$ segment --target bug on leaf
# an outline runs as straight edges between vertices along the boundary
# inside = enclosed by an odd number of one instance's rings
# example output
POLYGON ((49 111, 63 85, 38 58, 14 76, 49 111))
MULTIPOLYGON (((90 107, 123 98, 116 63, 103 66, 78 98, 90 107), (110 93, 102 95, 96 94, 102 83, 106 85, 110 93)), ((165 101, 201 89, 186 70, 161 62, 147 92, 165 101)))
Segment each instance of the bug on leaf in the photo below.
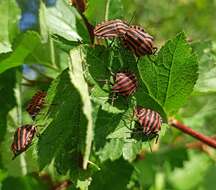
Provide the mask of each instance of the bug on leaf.
POLYGON ((41 109, 45 102, 46 92, 42 91, 38 91, 32 98, 27 107, 26 110, 31 116, 34 119, 41 109))
POLYGON ((17 127, 16 133, 15 131, 13 142, 11 146, 11 150, 13 151, 14 155, 13 159, 20 154, 26 150, 31 144, 33 139, 36 132, 36 126, 34 125, 24 125, 18 128, 17 127))
POLYGON ((147 139, 151 139, 155 137, 156 137, 156 142, 157 142, 159 135, 160 134, 158 134, 161 129, 162 121, 160 114, 153 110, 141 107, 136 107, 134 111, 134 115, 135 115, 138 121, 138 127, 134 128, 132 133, 137 134, 139 134, 147 138, 147 139))
POLYGON ((154 38, 138 26, 130 26, 129 28, 122 38, 123 43, 125 47, 131 51, 138 57, 148 54, 153 54, 156 50, 157 49, 153 44, 154 38))
POLYGON ((138 82, 136 77, 135 74, 128 72, 118 72, 115 76, 115 83, 113 84, 112 91, 119 94, 123 96, 129 96, 135 92, 138 86, 138 82))
POLYGON ((124 36, 127 31, 129 27, 128 24, 119 19, 115 19, 117 20, 113 20, 102 22, 102 23, 97 25, 94 30, 94 35, 99 38, 103 38, 108 39, 116 37, 120 37, 124 36))

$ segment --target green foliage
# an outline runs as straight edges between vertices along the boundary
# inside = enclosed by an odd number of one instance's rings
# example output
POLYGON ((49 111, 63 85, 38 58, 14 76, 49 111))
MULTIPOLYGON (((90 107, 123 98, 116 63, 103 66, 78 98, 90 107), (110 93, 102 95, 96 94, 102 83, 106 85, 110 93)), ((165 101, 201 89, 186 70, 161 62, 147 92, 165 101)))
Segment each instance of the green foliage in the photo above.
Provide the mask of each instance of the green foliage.
POLYGON ((185 149, 179 148, 174 148, 176 149, 165 150, 161 152, 157 153, 144 155, 144 159, 142 159, 138 160, 133 163, 135 169, 134 178, 140 182, 141 186, 146 187, 150 187, 153 182, 154 182, 154 178, 156 177, 157 172, 161 172, 159 171, 164 170, 164 174, 169 167, 170 172, 175 168, 179 168, 183 166, 183 162, 187 159, 187 153, 185 149))
POLYGON ((204 178, 203 177, 205 174, 210 165, 210 161, 208 157, 204 155, 195 155, 197 156, 192 155, 190 160, 186 162, 185 163, 183 168, 181 169, 175 169, 175 170, 172 175, 169 176, 169 180, 175 189, 191 189, 199 187, 196 185, 200 183, 198 182, 202 182, 204 178), (194 170, 194 172, 191 172, 191 170, 194 170), (199 164, 202 163, 204 164, 199 164))
MULTIPOLYGON (((178 131, 170 129, 168 122, 170 117, 174 115, 192 128, 209 135, 213 135, 216 131, 215 108, 215 62, 215 29, 212 25, 215 13, 213 1, 177 1, 173 4, 169 1, 147 1, 138 0, 134 1, 124 0, 88 0, 84 14, 80 13, 65 0, 57 0, 55 6, 47 7, 44 2, 40 0, 39 13, 39 22, 34 31, 19 32, 17 28, 20 12, 15 0, 0 2, 1 27, 0 36, 0 165, 0 189, 56 189, 60 187, 85 190, 106 189, 130 190, 145 189, 157 190, 170 189, 184 190, 195 189, 209 190, 214 189, 215 167, 215 151, 207 147, 201 147, 207 154, 197 151, 191 151, 186 144, 192 140, 178 131), (117 38, 113 41, 96 39, 90 45, 89 25, 86 25, 87 21, 94 26, 102 21, 111 19, 119 19, 145 26, 145 30, 154 36, 158 49, 154 55, 146 55, 138 59, 130 51, 125 49, 117 38), (132 131, 138 124, 133 112, 135 106, 141 106, 157 111, 163 119, 163 123, 158 143, 143 136, 134 138, 132 131), (10 148, 14 132, 22 124, 36 124, 39 136, 34 138, 32 145, 22 154, 13 161, 10 148), (115 74, 120 71, 130 71, 136 75, 138 82, 138 87, 135 93, 128 97, 112 93, 112 86, 115 80, 115 74), (31 97, 38 90, 47 91, 45 103, 34 121, 25 110, 31 97), (73 183, 70 187, 66 182, 73 183), (195 42, 189 43, 194 38, 195 42)), ((22 9, 27 1, 18 1, 22 9)))
POLYGON ((215 44, 209 41, 205 41, 203 42, 197 42, 192 44, 194 51, 196 51, 199 56, 199 77, 195 86, 195 92, 198 93, 214 93, 216 89, 215 82, 216 78, 215 75, 216 69, 215 65, 216 55, 216 51, 215 44))
POLYGON ((7 126, 7 115, 10 110, 15 106, 16 102, 14 95, 14 91, 13 90, 15 87, 16 74, 15 70, 9 70, 1 75, 0 76, 0 106, 1 104, 0 109, 0 141, 3 141, 7 126))
POLYGON ((26 57, 41 43, 40 40, 40 36, 35 32, 27 32, 18 37, 14 45, 14 51, 11 53, 6 54, 2 54, 0 58, 1 63, 0 72, 1 73, 8 69, 22 65, 26 57), (29 43, 30 42, 32 43, 29 43))
POLYGON ((67 69, 53 82, 48 92, 48 96, 47 98, 50 106, 43 115, 39 119, 46 127, 40 137, 38 141, 38 157, 40 168, 44 167, 48 164, 55 158, 55 164, 59 172, 65 173, 69 170, 76 173, 73 167, 77 169, 81 166, 77 165, 80 155, 82 156, 84 152, 85 142, 84 140, 85 136, 85 131, 87 120, 85 116, 81 110, 83 104, 80 96, 77 90, 71 82, 69 74, 69 70, 67 69))
POLYGON ((68 6, 64 0, 58 0, 55 7, 51 7, 47 8, 42 2, 41 4, 40 15, 40 19, 41 31, 43 38, 47 40, 49 34, 57 34, 62 37, 66 39, 71 41, 75 41, 85 39, 87 39, 86 30, 79 16, 75 8, 72 8, 68 6), (78 28, 77 26, 81 27, 80 30, 81 34, 79 34, 78 28))
POLYGON ((0 20, 1 29, 0 34, 0 53, 6 53, 12 51, 11 43, 18 32, 18 24, 20 11, 18 7, 16 2, 12 0, 7 0, 9 1, 1 1, 0 4, 1 19, 0 20))
POLYGON ((114 162, 106 161, 101 167, 101 171, 96 172, 93 176, 93 179, 92 184, 89 189, 92 190, 101 188, 107 190, 111 189, 118 190, 123 190, 125 189, 133 169, 131 165, 125 161, 121 159, 114 162))
POLYGON ((85 13, 85 14, 87 17, 91 22, 91 23, 96 24, 101 22, 105 20, 118 19, 119 19, 123 18, 124 12, 123 3, 122 5, 122 0, 107 0, 109 1, 102 0, 104 1, 96 0, 89 0, 88 3, 88 8, 85 13))
POLYGON ((155 59, 155 64, 151 64, 150 60, 144 58, 138 65, 141 77, 149 92, 155 99, 157 99, 161 106, 163 106, 167 113, 176 112, 186 101, 186 100, 192 91, 198 76, 197 72, 198 68, 196 58, 194 54, 192 54, 190 46, 187 44, 184 33, 179 33, 174 39, 167 42, 161 49, 155 59))
POLYGON ((14 177, 9 177, 5 179, 2 183, 2 190, 6 190, 11 189, 18 190, 22 189, 24 190, 33 189, 40 190, 38 189, 45 190, 49 188, 48 185, 47 185, 41 181, 40 181, 36 178, 32 176, 25 176, 23 177, 16 178, 14 177))

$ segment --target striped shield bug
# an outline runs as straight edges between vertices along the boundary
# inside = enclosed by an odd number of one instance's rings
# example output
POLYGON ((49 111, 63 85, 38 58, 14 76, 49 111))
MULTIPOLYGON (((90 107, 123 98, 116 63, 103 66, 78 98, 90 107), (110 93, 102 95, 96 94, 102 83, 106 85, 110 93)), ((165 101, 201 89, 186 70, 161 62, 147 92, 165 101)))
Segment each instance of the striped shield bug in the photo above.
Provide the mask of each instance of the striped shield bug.
POLYGON ((112 91, 119 94, 123 96, 129 96, 135 92, 138 86, 138 82, 136 77, 134 73, 128 72, 118 72, 115 76, 115 83, 113 84, 112 91))
POLYGON ((154 48, 153 41, 154 41, 153 37, 146 32, 141 28, 138 26, 130 26, 126 33, 125 34, 122 38, 124 46, 131 51, 138 57, 148 54, 152 54, 155 52, 156 48, 155 46, 154 48))
POLYGON ((102 23, 97 25, 94 30, 94 35, 99 38, 111 39, 111 38, 124 36, 127 31, 129 27, 128 24, 119 19, 115 19, 117 20, 113 20, 102 22, 102 23))
POLYGON ((46 92, 42 91, 38 91, 32 98, 31 100, 27 106, 26 111, 30 114, 33 119, 34 119, 41 109, 45 102, 46 92))
POLYGON ((11 146, 11 150, 13 151, 14 155, 13 159, 20 154, 26 150, 31 144, 33 139, 36 132, 36 126, 34 125, 24 125, 18 128, 17 127, 16 133, 15 131, 13 142, 11 146))
POLYGON ((135 116, 138 121, 138 126, 133 129, 132 134, 139 134, 144 137, 148 139, 151 139, 156 137, 156 142, 157 142, 159 135, 160 134, 158 134, 161 129, 162 121, 160 114, 153 110, 141 107, 140 108, 139 106, 135 108, 134 113, 135 116))

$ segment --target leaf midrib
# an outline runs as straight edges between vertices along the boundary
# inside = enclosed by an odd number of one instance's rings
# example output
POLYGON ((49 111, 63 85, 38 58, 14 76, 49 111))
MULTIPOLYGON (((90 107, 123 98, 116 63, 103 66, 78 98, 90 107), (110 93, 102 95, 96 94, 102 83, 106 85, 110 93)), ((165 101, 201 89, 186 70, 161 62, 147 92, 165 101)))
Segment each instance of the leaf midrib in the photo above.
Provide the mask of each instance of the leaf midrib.
MULTIPOLYGON (((174 63, 174 59, 176 51, 180 38, 179 38, 176 44, 175 45, 174 51, 172 55, 171 67, 170 68, 168 78, 168 84, 166 90, 165 100, 164 100, 162 105, 164 106, 166 103, 169 90, 170 86, 171 81, 170 83, 171 76, 172 70, 172 68, 174 63)), ((170 51, 170 46, 168 46, 168 47, 170 51)))

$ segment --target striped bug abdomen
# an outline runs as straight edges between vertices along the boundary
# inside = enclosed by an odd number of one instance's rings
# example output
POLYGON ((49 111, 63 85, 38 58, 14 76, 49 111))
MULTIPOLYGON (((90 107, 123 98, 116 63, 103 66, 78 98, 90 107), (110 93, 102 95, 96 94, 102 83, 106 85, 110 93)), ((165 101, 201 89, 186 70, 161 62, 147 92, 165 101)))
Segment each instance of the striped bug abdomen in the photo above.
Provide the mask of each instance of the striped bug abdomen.
POLYGON ((156 48, 154 47, 153 42, 154 38, 143 30, 145 29, 143 29, 138 26, 130 26, 129 30, 127 31, 122 39, 123 39, 124 46, 131 51, 138 57, 148 54, 152 54, 154 53, 156 48))
POLYGON ((144 135, 149 136, 156 134, 161 130, 162 120, 162 119, 159 113, 150 109, 145 108, 141 107, 136 107, 136 109, 134 111, 135 116, 136 116, 141 127, 144 135))
POLYGON ((106 38, 108 39, 116 37, 120 37, 124 35, 127 31, 129 27, 128 26, 126 23, 118 19, 114 20, 113 20, 102 22, 102 23, 97 25, 94 30, 94 35, 99 38, 106 38))
POLYGON ((28 148, 32 141, 36 132, 36 126, 32 125, 24 125, 21 127, 17 128, 16 133, 15 131, 13 142, 11 146, 11 150, 12 150, 14 154, 14 158, 18 155, 23 152, 28 148))
POLYGON ((31 116, 34 119, 41 109, 44 104, 46 95, 47 95, 46 92, 42 91, 38 91, 32 98, 27 107, 26 110, 31 116))
POLYGON ((128 96, 135 92, 138 86, 137 78, 136 78, 135 74, 127 72, 120 72, 116 74, 115 78, 115 82, 112 88, 112 91, 116 93, 118 93, 123 96, 128 96))

